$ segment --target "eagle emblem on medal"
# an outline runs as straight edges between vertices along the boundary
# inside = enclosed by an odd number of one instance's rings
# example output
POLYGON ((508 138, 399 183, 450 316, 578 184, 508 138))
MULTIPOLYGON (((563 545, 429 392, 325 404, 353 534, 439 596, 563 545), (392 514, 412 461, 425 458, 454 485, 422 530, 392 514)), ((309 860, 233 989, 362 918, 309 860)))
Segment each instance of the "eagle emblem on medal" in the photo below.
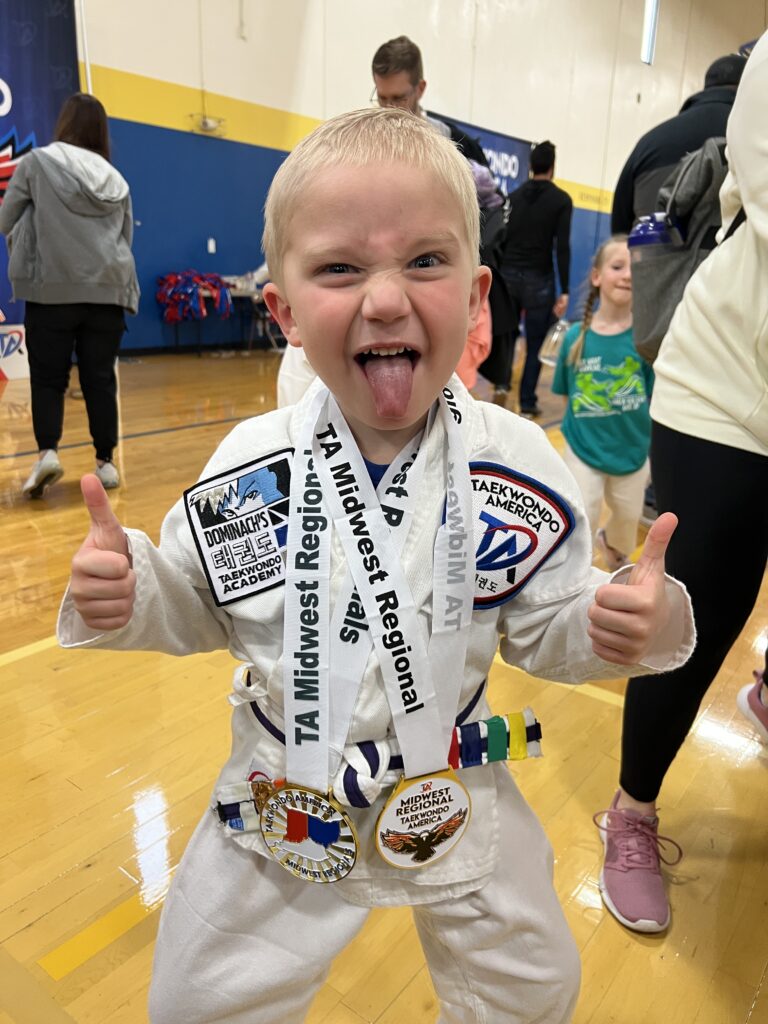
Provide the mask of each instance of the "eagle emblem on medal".
POLYGON ((401 780, 383 810, 376 827, 376 846, 382 858, 393 866, 404 869, 416 869, 433 863, 450 852, 463 836, 471 815, 471 803, 468 792, 451 770, 432 776, 401 780))

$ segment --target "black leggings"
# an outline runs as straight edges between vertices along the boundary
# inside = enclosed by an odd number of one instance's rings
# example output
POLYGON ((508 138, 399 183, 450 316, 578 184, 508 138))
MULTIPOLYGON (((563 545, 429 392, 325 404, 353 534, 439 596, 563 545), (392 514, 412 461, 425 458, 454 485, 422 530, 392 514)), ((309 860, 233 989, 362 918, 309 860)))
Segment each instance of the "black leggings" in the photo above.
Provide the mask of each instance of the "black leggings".
POLYGON ((38 449, 57 449, 63 431, 64 399, 69 380, 73 352, 77 354, 79 377, 88 415, 89 427, 98 459, 110 460, 118 439, 118 419, 114 365, 125 328, 124 310, 120 306, 90 303, 45 304, 26 302, 25 331, 30 370, 33 427, 38 449))
POLYGON ((690 660, 681 668, 660 676, 637 677, 628 682, 623 719, 621 788, 638 801, 653 802, 658 795, 663 779, 695 719, 701 700, 750 615, 758 595, 768 556, 768 457, 689 436, 652 423, 651 464, 659 511, 673 511, 681 521, 670 543, 666 563, 667 571, 686 585, 692 600, 697 629, 697 646, 690 660))

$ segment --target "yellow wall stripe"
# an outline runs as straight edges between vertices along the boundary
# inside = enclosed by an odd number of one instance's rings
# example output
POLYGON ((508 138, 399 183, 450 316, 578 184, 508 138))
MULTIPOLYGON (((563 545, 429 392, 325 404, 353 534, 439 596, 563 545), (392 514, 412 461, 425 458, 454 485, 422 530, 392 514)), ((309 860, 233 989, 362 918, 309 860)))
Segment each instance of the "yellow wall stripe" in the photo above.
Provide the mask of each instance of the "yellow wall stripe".
POLYGON ((611 213, 613 195, 611 191, 592 187, 573 182, 556 179, 555 183, 571 197, 575 207, 579 209, 603 213, 611 213))
MULTIPOLYGON (((98 65, 91 65, 93 93, 101 100, 110 116, 138 123, 185 132, 195 130, 195 116, 202 114, 203 98, 199 89, 181 85, 98 65)), ((206 113, 209 117, 225 119, 217 138, 284 151, 289 151, 319 124, 319 120, 213 93, 205 92, 206 113)))
POLYGON ((59 981, 144 920, 147 916, 155 911, 158 905, 149 908, 140 895, 136 894, 117 906, 90 925, 38 960, 39 964, 52 979, 59 981))
MULTIPOLYGON (((134 122, 180 131, 195 131, 195 116, 202 113, 203 100, 201 90, 100 65, 91 65, 93 92, 104 104, 110 116, 134 122)), ((224 139, 288 152, 322 121, 316 119, 206 91, 205 96, 206 112, 209 117, 224 118, 224 125, 216 136, 224 139)), ((570 195, 577 208, 609 214, 612 203, 612 192, 572 182, 557 180, 557 184, 570 195)), ((81 81, 86 80, 82 63, 80 69, 81 81)))

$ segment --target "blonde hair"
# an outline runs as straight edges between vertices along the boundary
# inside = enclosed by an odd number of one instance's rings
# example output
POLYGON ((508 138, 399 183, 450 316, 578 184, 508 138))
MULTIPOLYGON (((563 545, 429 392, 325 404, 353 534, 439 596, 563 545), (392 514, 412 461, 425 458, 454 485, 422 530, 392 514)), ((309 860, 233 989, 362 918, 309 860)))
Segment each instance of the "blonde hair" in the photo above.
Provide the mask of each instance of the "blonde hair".
POLYGON ((302 194, 318 171, 326 167, 352 166, 363 167, 385 163, 401 163, 411 167, 431 171, 437 179, 436 188, 446 188, 460 208, 467 242, 474 259, 479 261, 479 210, 474 179, 468 162, 453 143, 434 128, 426 119, 397 108, 367 108, 340 115, 324 123, 298 144, 275 174, 265 203, 265 222, 262 245, 271 277, 279 283, 290 220, 302 198, 302 194))
POLYGON ((617 234, 611 236, 600 245, 593 256, 588 279, 588 290, 583 309, 580 330, 576 339, 569 351, 566 360, 567 365, 576 365, 580 359, 583 352, 585 338, 593 317, 595 306, 599 297, 599 287, 591 282, 592 273, 601 269, 605 261, 609 247, 616 244, 627 244, 627 234, 617 234))

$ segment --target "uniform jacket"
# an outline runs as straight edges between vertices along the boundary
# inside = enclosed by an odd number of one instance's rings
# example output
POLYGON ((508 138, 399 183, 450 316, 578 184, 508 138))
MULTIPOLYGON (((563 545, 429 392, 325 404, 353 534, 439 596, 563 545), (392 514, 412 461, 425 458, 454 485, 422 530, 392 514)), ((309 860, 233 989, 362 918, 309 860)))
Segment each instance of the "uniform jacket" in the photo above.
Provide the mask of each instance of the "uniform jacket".
MULTIPOLYGON (((481 488, 475 494, 475 535, 481 542, 486 528, 478 514, 484 510, 507 522, 517 517, 552 538, 551 514, 573 517, 547 558, 510 599, 497 604, 479 575, 475 601, 491 602, 473 613, 459 711, 471 705, 483 685, 500 642, 503 659, 537 676, 564 682, 616 677, 619 671, 593 654, 587 634, 587 611, 597 586, 609 577, 591 566, 591 539, 575 482, 539 427, 494 405, 473 401, 456 377, 449 382, 460 409, 463 441, 481 488), (515 500, 510 499, 514 486, 508 472, 520 483, 515 500)), ((60 613, 59 638, 64 646, 90 645, 118 649, 159 650, 178 655, 228 647, 236 659, 251 666, 249 686, 240 678, 233 693, 232 752, 217 785, 244 780, 254 757, 278 778, 284 771, 284 748, 257 719, 251 701, 272 724, 283 729, 283 585, 220 608, 214 605, 181 501, 164 521, 158 550, 143 533, 127 529, 137 577, 137 596, 133 620, 121 630, 101 637, 85 627, 66 596, 60 613)), ((507 767, 496 765, 461 772, 472 799, 472 819, 461 842, 443 860, 414 872, 388 867, 375 850, 372 834, 383 796, 370 809, 353 811, 362 851, 352 874, 334 887, 347 899, 366 905, 429 902, 478 889, 498 859, 497 778, 507 767)), ((410 530, 402 551, 403 564, 425 635, 429 632, 432 595, 432 552, 443 509, 445 488, 443 451, 444 427, 438 416, 419 453, 427 458, 410 530)), ((294 445, 314 387, 298 405, 243 422, 224 440, 202 473, 204 480, 294 445)), ((368 740, 383 741, 392 733, 392 719, 374 652, 366 667, 348 735, 348 746, 368 740)), ((630 669, 630 673, 673 668, 687 660, 693 645, 693 626, 687 598, 679 584, 668 584, 674 613, 648 664, 630 669)), ((347 567, 337 536, 332 539, 331 594, 337 593, 347 567)), ((258 831, 235 836, 239 843, 267 856, 258 831)), ((484 698, 475 704, 469 720, 488 717, 484 698)))
POLYGON ((102 156, 78 146, 58 142, 31 152, 21 160, 13 176, 0 209, 0 233, 6 234, 9 254, 8 273, 16 299, 46 304, 90 303, 119 305, 132 314, 138 310, 139 291, 131 248, 133 224, 129 187, 120 173, 102 156))
POLYGON ((729 171, 720 193, 724 234, 742 207, 747 221, 711 252, 689 281, 654 365, 656 379, 651 408, 652 419, 680 433, 768 456, 768 228, 768 32, 755 47, 744 70, 727 129, 727 151, 729 171))

